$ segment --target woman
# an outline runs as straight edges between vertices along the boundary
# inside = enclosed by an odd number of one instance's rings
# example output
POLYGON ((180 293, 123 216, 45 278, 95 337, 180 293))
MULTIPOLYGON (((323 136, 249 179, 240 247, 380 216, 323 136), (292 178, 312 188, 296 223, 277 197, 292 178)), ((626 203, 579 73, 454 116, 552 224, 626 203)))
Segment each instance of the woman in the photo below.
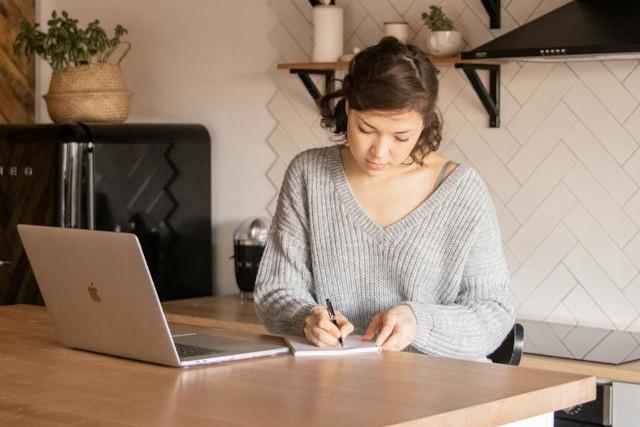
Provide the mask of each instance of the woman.
POLYGON ((295 157, 288 167, 256 283, 255 300, 259 317, 272 333, 302 335, 317 346, 337 346, 340 338, 354 332, 374 341, 385 350, 410 350, 432 355, 480 360, 497 348, 512 326, 514 315, 508 292, 509 274, 503 253, 497 216, 486 186, 476 171, 466 164, 456 165, 437 154, 442 128, 436 109, 438 85, 437 71, 421 50, 389 37, 359 53, 352 61, 341 89, 322 98, 323 125, 347 140, 343 145, 306 150, 295 157), (338 312, 337 327, 331 321, 323 302, 329 297, 338 312), (340 98, 334 109, 330 107, 334 98, 340 98))

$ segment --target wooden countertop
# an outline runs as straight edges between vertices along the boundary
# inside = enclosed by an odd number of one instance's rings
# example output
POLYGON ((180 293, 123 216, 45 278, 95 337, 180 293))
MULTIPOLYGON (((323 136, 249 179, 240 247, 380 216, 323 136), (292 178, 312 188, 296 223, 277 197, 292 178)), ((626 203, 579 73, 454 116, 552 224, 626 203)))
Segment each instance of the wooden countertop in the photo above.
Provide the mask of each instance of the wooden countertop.
POLYGON ((256 333, 267 334, 268 332, 257 317, 253 301, 241 298, 239 294, 234 295, 216 296, 168 301, 161 303, 168 321, 210 327, 214 327, 256 333))
MULTIPOLYGON (((593 375, 600 379, 619 381, 640 384, 640 361, 635 361, 617 365, 579 360, 566 359, 555 357, 544 356, 525 353, 519 366, 536 369, 543 369, 562 372, 586 375, 593 375)), ((526 341, 526 330, 525 332, 525 343, 526 341)))
POLYGON ((0 307, 1 359, 0 418, 3 426, 30 425, 48 426, 61 425, 265 425, 323 425, 340 426, 369 425, 494 426, 572 406, 595 398, 595 378, 591 377, 499 365, 431 357, 412 353, 386 352, 380 355, 362 355, 338 358, 297 358, 289 355, 184 369, 171 368, 65 348, 58 343, 45 309, 41 307, 17 305, 0 307))
MULTIPOLYGON (((204 326, 210 326, 234 329, 250 332, 267 333, 266 329, 260 322, 255 313, 255 304, 250 300, 242 300, 239 295, 227 295, 170 301, 163 303, 167 317, 171 321, 187 323, 204 326)), ((617 365, 534 355, 525 353, 520 364, 523 367, 556 371, 584 375, 591 375, 599 378, 640 384, 640 361, 617 365)))

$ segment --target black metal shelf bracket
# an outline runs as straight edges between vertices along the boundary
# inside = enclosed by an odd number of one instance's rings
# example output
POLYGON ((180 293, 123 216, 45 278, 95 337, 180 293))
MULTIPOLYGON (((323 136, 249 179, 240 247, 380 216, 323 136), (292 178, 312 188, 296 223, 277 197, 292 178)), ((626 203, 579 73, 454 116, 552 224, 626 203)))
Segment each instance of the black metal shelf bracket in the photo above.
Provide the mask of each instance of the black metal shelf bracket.
POLYGON ((455 67, 463 70, 483 105, 489 116, 489 121, 490 127, 495 128, 500 127, 500 65, 496 64, 462 63, 456 63, 455 67), (489 88, 487 89, 482 82, 477 74, 477 70, 489 70, 489 88))
POLYGON ((495 29, 500 28, 501 24, 501 9, 500 0, 482 0, 482 3, 488 14, 490 19, 490 28, 495 29))
MULTIPOLYGON (((455 67, 463 70, 483 105, 489 115, 489 121, 490 127, 496 128, 500 126, 500 65, 496 64, 466 63, 456 63, 455 67), (487 89, 478 76, 477 70, 489 70, 489 88, 487 89)), ((325 78, 325 94, 335 91, 335 70, 295 69, 290 69, 290 74, 295 74, 300 78, 308 92, 319 107, 319 105, 322 94, 310 76, 313 75, 323 75, 325 78)))
POLYGON ((321 70, 299 69, 291 69, 290 74, 297 74, 302 81, 307 90, 318 106, 322 95, 321 93, 310 76, 312 74, 321 75, 325 75, 325 94, 328 93, 333 92, 335 87, 335 70, 321 70))

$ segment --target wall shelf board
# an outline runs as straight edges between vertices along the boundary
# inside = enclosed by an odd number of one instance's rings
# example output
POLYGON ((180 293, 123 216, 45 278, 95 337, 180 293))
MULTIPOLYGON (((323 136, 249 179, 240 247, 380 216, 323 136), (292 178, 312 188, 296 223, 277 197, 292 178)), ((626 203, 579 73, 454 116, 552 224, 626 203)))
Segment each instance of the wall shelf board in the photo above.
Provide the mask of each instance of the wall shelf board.
MULTIPOLYGON (((489 116, 489 125, 494 128, 500 126, 500 64, 505 61, 497 61, 461 60, 459 56, 442 58, 430 57, 431 61, 436 65, 452 65, 464 72, 483 105, 489 116), (485 87, 479 77, 477 70, 489 70, 489 88, 485 87)), ((322 96, 321 92, 311 78, 310 75, 323 75, 325 79, 324 93, 331 93, 335 87, 335 72, 348 70, 349 62, 309 62, 307 63, 282 63, 277 65, 277 69, 288 70, 292 74, 296 74, 301 80, 314 101, 318 104, 322 96)))

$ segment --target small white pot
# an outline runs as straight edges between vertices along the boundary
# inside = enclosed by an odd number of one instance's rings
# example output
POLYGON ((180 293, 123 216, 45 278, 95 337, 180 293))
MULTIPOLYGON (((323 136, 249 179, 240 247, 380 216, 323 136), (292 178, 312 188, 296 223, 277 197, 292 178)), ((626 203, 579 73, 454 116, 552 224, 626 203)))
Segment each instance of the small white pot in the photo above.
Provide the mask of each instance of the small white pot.
POLYGON ((433 31, 428 36, 427 43, 429 52, 434 56, 439 57, 445 57, 457 55, 463 49, 463 41, 462 34, 458 31, 433 31))
POLYGON ((397 38, 401 43, 407 44, 409 36, 409 26, 407 22, 401 21, 391 21, 389 22, 384 22, 383 24, 384 32, 385 36, 392 36, 397 38))

